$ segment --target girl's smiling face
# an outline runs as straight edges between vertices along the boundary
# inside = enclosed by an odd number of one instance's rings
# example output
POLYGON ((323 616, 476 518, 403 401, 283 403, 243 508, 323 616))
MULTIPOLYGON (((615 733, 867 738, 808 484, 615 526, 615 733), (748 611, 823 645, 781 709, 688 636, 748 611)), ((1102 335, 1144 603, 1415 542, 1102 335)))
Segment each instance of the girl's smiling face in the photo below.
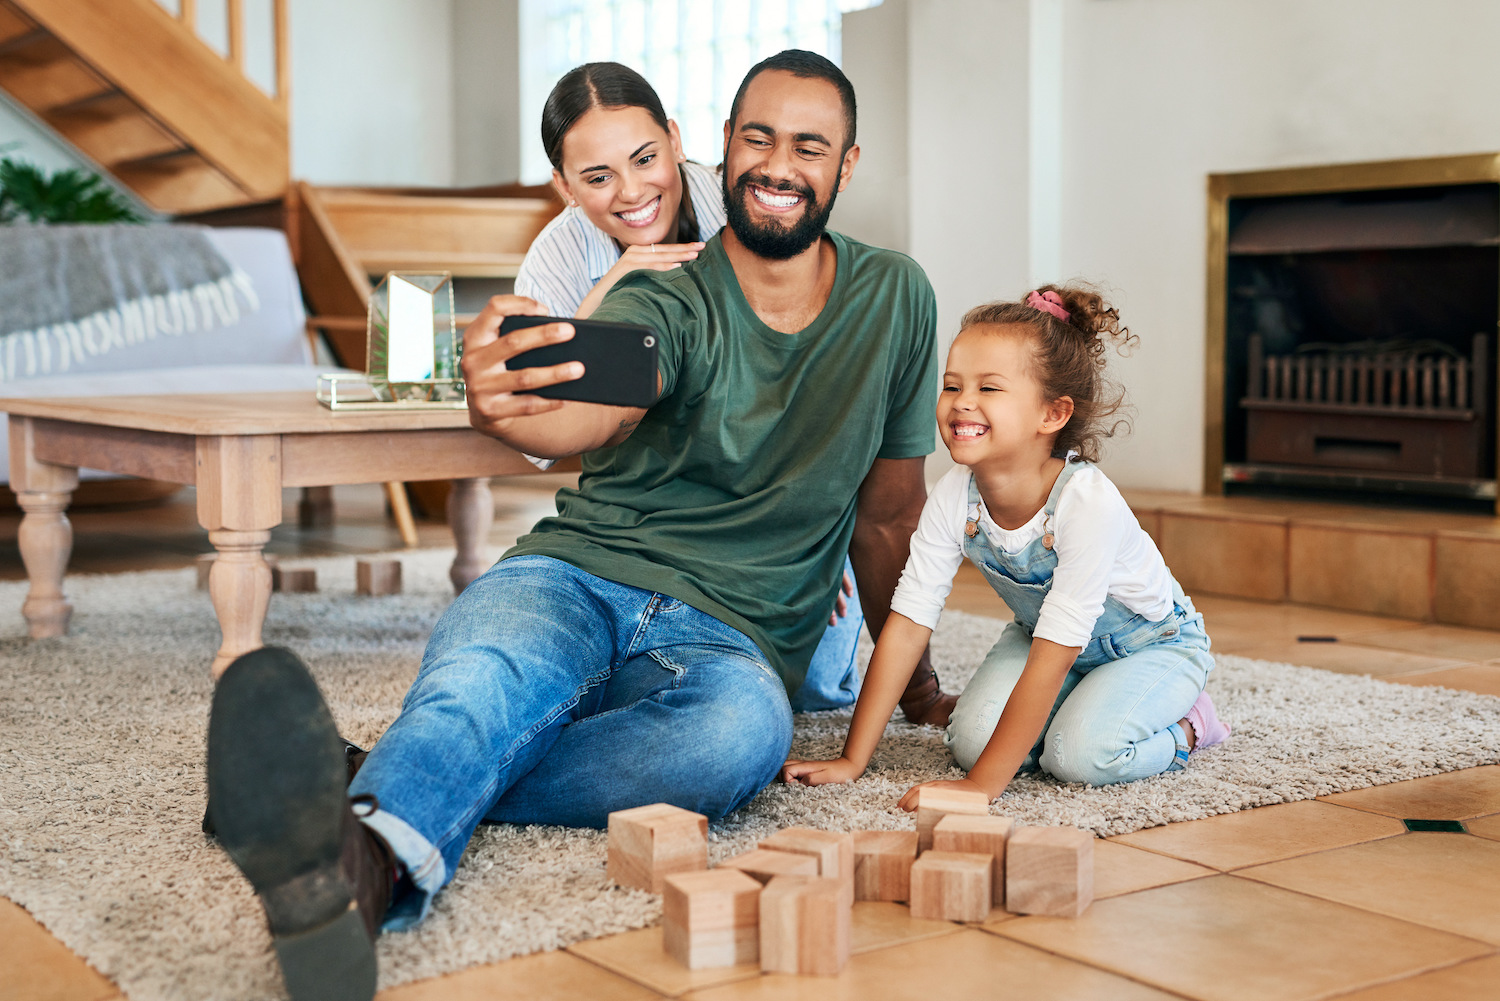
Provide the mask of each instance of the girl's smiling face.
POLYGON ((1046 401, 1033 371, 1033 354, 1027 328, 1018 326, 981 325, 962 330, 950 349, 937 409, 939 431, 955 462, 967 466, 1009 466, 1019 462, 1044 461, 1050 456, 1052 440, 1071 415, 1072 400, 1046 401))
POLYGON ((646 109, 638 107, 609 108, 595 107, 580 117, 562 141, 562 171, 553 171, 554 184, 565 199, 576 201, 591 222, 624 246, 674 242, 683 181, 678 168, 681 147, 675 123, 669 122, 665 132, 646 109))

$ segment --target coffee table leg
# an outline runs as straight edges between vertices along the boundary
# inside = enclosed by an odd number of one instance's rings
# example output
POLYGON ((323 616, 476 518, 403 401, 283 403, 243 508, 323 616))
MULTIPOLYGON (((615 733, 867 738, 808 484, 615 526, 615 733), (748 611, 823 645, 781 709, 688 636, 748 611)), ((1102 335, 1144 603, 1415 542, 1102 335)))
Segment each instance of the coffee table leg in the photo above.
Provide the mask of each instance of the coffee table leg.
POLYGON ((450 568, 450 577, 456 592, 462 592, 467 585, 486 571, 492 564, 485 554, 485 547, 494 518, 494 502, 488 478, 455 479, 447 503, 448 521, 455 538, 456 556, 450 568))
POLYGON ((19 529, 18 545, 31 585, 22 609, 31 638, 65 636, 73 609, 62 589, 62 580, 71 552, 73 537, 72 528, 65 512, 72 496, 70 491, 21 491, 17 493, 18 502, 25 513, 19 529))
POLYGON ((209 591, 220 625, 223 639, 212 665, 213 676, 217 678, 237 656, 262 647, 262 627, 272 591, 272 573, 261 552, 272 534, 268 531, 246 531, 220 530, 209 532, 209 538, 217 552, 209 577, 209 591))
POLYGON ((78 482, 77 469, 39 461, 35 454, 35 426, 30 418, 13 417, 9 422, 10 482, 24 514, 18 533, 18 545, 31 587, 21 609, 32 639, 66 635, 72 609, 62 589, 62 581, 73 543, 72 527, 65 513, 78 482))
POLYGON ((262 626, 271 595, 271 572, 261 553, 273 529, 281 520, 281 457, 279 436, 204 436, 197 438, 196 485, 199 523, 206 529, 217 554, 209 578, 209 590, 222 633, 222 643, 211 665, 216 679, 235 658, 262 646, 262 626))

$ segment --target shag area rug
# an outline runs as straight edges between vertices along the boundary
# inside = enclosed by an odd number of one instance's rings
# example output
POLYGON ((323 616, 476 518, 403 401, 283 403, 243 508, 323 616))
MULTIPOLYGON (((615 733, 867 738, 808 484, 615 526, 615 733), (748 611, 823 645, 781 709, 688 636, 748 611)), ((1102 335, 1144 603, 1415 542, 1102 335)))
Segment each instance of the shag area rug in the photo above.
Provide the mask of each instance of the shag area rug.
MULTIPOLYGON (((71 578, 66 586, 76 607, 70 637, 29 642, 19 612, 25 584, 0 585, 0 894, 24 907, 54 934, 137 1001, 283 997, 261 910, 246 881, 199 827, 204 805, 204 740, 210 685, 207 668, 219 637, 208 596, 188 570, 71 578)), ((1212 676, 1209 689, 1235 733, 1229 744, 1195 755, 1187 771, 1106 789, 1025 777, 1014 783, 994 809, 1023 823, 1074 825, 1107 835, 1500 761, 1500 699, 1224 656, 1212 676)), ((481 827, 453 883, 420 928, 380 939, 381 984, 385 987, 655 923, 660 899, 606 883, 604 834, 557 827, 481 827)), ((377 599, 353 595, 353 558, 315 559, 321 593, 273 596, 264 639, 297 650, 312 666, 344 735, 367 746, 388 726, 414 673, 429 629, 451 599, 445 552, 403 552, 405 594, 377 599)), ((957 775, 936 729, 892 723, 866 777, 851 785, 816 788, 771 786, 744 810, 711 828, 711 861, 745 850, 778 828, 797 825, 836 829, 912 828, 894 802, 914 781, 957 775)), ((949 612, 933 638, 935 661, 948 690, 959 690, 1003 626, 1000 620, 949 612)), ((799 716, 793 753, 811 757, 840 751, 848 712, 799 716)))

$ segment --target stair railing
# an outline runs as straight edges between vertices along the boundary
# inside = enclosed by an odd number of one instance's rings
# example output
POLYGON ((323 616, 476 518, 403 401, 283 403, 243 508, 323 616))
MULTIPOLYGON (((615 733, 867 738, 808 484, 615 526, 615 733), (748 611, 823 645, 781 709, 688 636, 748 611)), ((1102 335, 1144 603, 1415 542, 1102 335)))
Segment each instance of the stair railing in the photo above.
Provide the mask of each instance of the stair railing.
MULTIPOLYGON (((272 33, 274 68, 274 92, 270 95, 283 111, 287 111, 290 89, 290 71, 287 0, 272 0, 272 33)), ((225 58, 241 75, 245 77, 244 56, 245 19, 243 0, 225 0, 227 29, 227 53, 225 58)), ((178 0, 177 19, 191 32, 202 41, 197 29, 198 0, 178 0)))

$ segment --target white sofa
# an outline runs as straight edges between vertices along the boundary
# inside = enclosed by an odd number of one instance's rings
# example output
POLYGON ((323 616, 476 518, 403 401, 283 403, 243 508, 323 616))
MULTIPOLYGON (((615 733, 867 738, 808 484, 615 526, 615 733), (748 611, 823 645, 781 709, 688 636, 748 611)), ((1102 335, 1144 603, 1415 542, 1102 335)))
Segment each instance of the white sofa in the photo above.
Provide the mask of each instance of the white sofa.
MULTIPOLYGON (((315 365, 305 331, 305 316, 298 281, 284 233, 273 229, 227 228, 206 230, 208 239, 236 270, 237 289, 230 322, 174 334, 163 334, 131 344, 129 348, 71 360, 68 372, 26 374, 26 365, 15 362, 17 352, 12 348, 10 364, 4 364, 5 338, 0 338, 0 370, 9 378, 0 378, 0 398, 196 393, 200 392, 298 390, 314 393, 318 373, 329 369, 315 365)), ((9 483, 8 441, 4 414, 0 414, 0 477, 9 483)), ((95 479, 108 474, 84 470, 82 476, 95 479)))

